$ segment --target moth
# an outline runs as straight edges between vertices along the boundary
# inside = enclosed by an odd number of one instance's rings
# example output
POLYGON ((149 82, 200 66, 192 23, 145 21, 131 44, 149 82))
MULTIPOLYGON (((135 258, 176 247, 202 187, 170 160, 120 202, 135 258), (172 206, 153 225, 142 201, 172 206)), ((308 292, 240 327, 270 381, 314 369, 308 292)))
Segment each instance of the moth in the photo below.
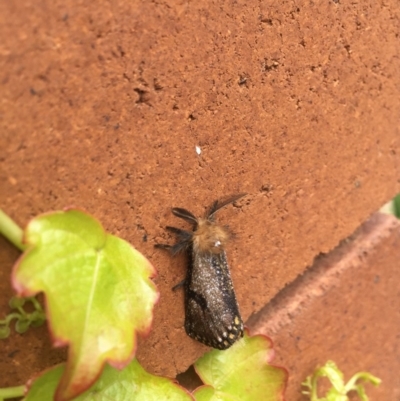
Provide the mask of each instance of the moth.
POLYGON ((193 231, 188 231, 169 226, 165 228, 178 236, 178 242, 174 245, 159 244, 155 246, 168 250, 174 255, 182 251, 188 252, 189 263, 185 280, 173 288, 183 285, 185 292, 185 331, 191 337, 206 345, 223 350, 228 348, 243 336, 243 324, 235 294, 225 251, 225 247, 232 235, 229 229, 216 223, 214 217, 215 213, 222 208, 234 202, 247 194, 239 194, 222 201, 214 201, 203 218, 198 218, 186 209, 180 208, 172 208, 172 214, 193 224, 193 231))

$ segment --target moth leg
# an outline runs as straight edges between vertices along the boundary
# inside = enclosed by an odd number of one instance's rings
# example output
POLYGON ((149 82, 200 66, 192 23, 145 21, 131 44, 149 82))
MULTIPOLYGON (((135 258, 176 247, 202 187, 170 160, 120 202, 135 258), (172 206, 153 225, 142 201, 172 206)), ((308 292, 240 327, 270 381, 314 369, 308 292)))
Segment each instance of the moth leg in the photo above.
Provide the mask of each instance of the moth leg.
POLYGON ((188 242, 186 241, 182 241, 173 245, 165 244, 155 244, 155 248, 162 249, 164 249, 170 252, 173 256, 186 249, 188 245, 188 242))
POLYGON ((186 281, 186 279, 183 280, 174 286, 172 288, 173 291, 177 291, 176 290, 184 285, 186 281))
POLYGON ((171 232, 172 232, 178 236, 179 241, 171 247, 171 253, 174 255, 186 249, 189 245, 192 238, 192 232, 186 231, 175 227, 167 226, 166 229, 171 232))
POLYGON ((160 244, 158 243, 154 245, 155 248, 169 250, 167 251, 173 252, 171 251, 172 247, 172 246, 168 244, 160 244))
POLYGON ((167 226, 166 229, 172 232, 178 236, 179 240, 176 244, 172 245, 164 244, 156 244, 155 246, 156 248, 168 250, 172 255, 175 255, 181 251, 185 250, 188 247, 192 237, 192 232, 187 231, 177 228, 169 226, 167 226))
POLYGON ((170 226, 166 226, 166 229, 171 232, 179 236, 178 237, 182 240, 190 240, 192 236, 193 233, 189 231, 184 230, 174 227, 170 226))

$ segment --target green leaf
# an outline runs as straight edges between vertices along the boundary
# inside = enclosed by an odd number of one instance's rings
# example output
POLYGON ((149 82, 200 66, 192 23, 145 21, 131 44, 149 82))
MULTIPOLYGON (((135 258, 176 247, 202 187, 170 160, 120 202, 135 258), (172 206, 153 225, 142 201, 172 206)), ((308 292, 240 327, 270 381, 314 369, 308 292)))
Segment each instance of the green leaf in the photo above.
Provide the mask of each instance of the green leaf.
POLYGON ((272 343, 267 337, 259 335, 251 337, 246 332, 244 337, 230 348, 224 351, 213 350, 206 354, 195 363, 195 369, 205 385, 197 389, 193 394, 197 401, 270 401, 283 400, 283 394, 287 379, 287 373, 285 369, 273 366, 269 364, 273 357, 272 343))
MULTIPOLYGON (((111 401, 109 400, 118 401, 161 401, 165 400, 176 401, 193 401, 193 398, 182 388, 169 379, 154 376, 146 372, 135 359, 126 367, 121 371, 113 368, 107 365, 98 381, 89 389, 73 400, 76 401, 111 401)), ((52 401, 56 390, 57 385, 64 371, 64 365, 60 365, 48 371, 38 378, 33 382, 24 401, 52 401)))
POLYGON ((30 222, 25 232, 25 241, 28 245, 28 249, 15 267, 13 277, 13 284, 19 295, 30 296, 41 291, 45 292, 48 320, 55 346, 69 345, 68 361, 56 394, 56 401, 71 399, 86 390, 99 377, 106 361, 112 365, 120 368, 128 364, 134 355, 137 343, 137 332, 144 333, 149 331, 152 319, 152 309, 158 298, 158 294, 150 277, 154 275, 154 269, 145 257, 124 240, 106 233, 100 223, 92 217, 78 210, 70 210, 65 212, 61 211, 38 216, 30 222))

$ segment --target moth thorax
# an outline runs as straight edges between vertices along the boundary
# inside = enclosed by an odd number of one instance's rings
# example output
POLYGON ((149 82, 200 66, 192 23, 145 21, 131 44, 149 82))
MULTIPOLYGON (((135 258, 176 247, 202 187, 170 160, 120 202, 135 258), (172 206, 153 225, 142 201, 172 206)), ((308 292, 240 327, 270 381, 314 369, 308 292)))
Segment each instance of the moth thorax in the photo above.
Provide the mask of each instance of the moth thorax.
POLYGON ((193 243, 194 251, 202 253, 210 253, 217 254, 222 252, 230 236, 229 231, 225 228, 213 222, 206 219, 199 219, 197 228, 193 235, 193 243))

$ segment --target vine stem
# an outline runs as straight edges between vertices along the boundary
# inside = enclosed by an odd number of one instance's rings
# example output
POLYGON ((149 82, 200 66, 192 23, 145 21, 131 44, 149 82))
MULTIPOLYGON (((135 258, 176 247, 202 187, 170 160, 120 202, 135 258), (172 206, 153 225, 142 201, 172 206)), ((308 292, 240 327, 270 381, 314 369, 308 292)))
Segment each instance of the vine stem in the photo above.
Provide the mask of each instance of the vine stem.
POLYGON ((12 398, 16 398, 24 396, 25 390, 25 386, 23 385, 21 386, 12 387, 6 388, 0 388, 0 401, 4 401, 4 400, 12 398))
POLYGON ((4 235, 9 241, 22 251, 24 251, 26 247, 22 242, 23 238, 23 230, 5 213, 0 209, 0 233, 4 235))
POLYGON ((400 194, 399 194, 394 198, 393 203, 394 213, 396 217, 400 219, 400 194))

